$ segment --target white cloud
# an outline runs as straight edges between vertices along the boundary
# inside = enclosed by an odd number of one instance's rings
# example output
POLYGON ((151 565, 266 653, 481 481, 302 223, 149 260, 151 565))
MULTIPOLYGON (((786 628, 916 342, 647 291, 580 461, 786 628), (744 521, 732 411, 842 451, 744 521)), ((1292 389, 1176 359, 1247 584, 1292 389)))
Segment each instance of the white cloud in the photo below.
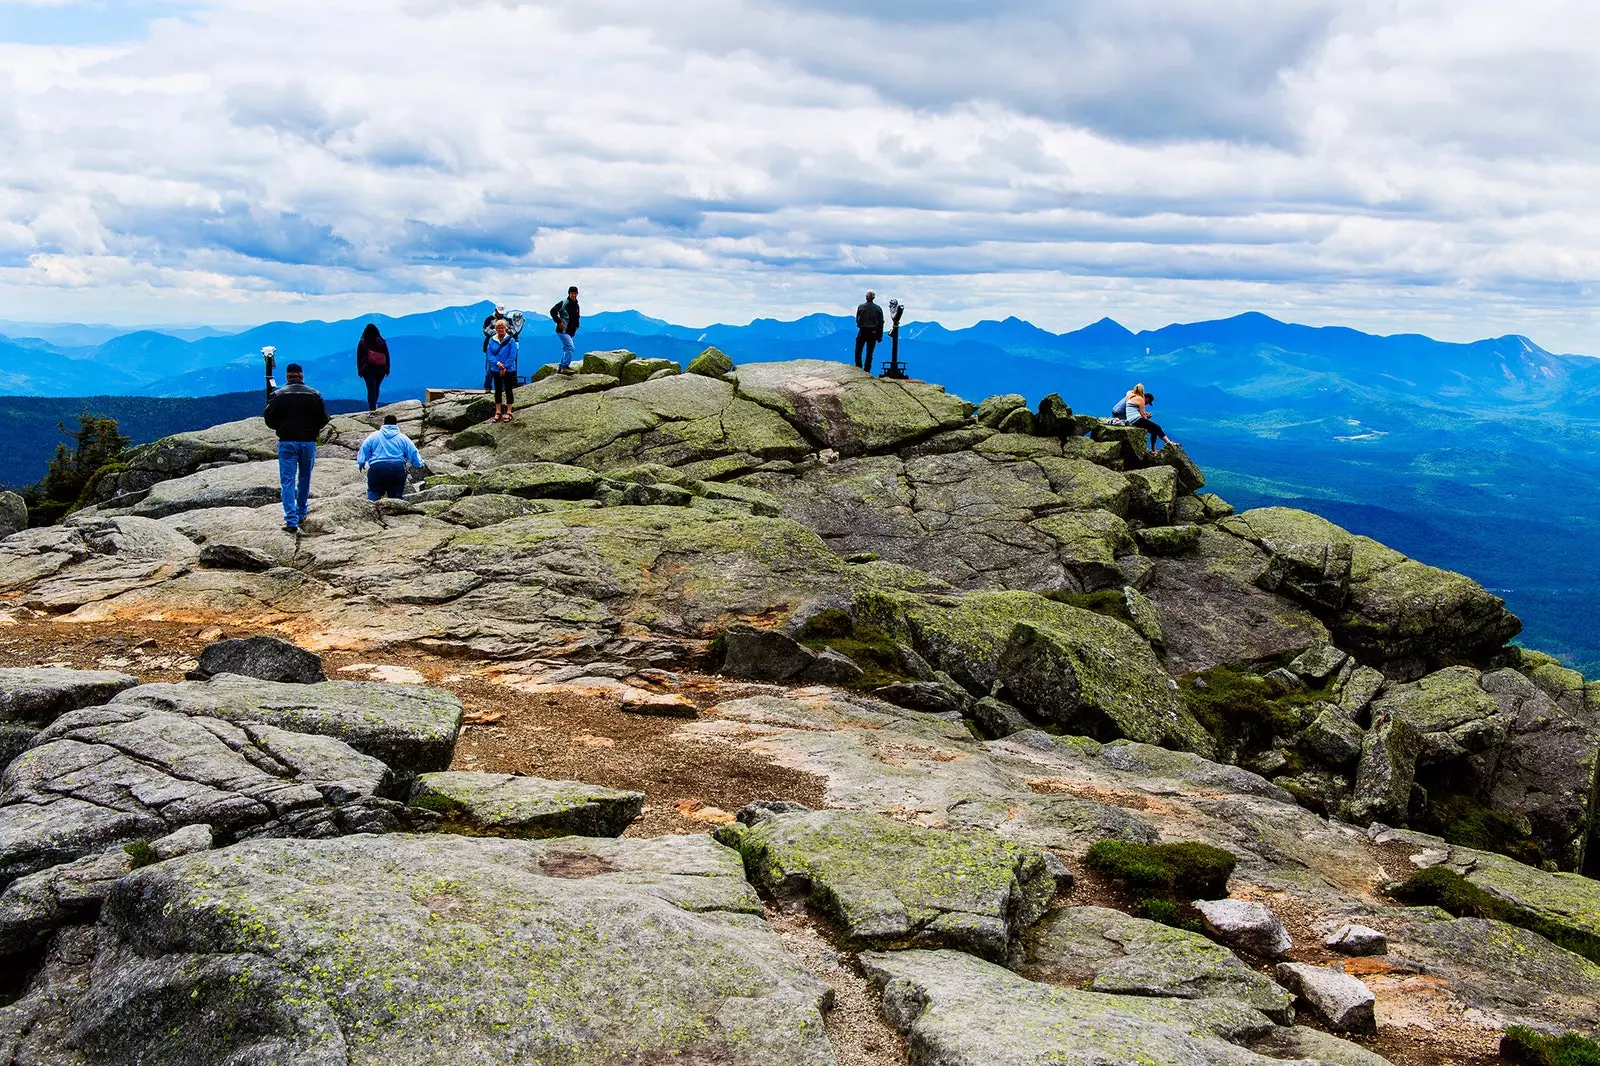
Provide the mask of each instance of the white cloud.
POLYGON ((630 306, 691 323, 851 306, 869 283, 953 324, 1014 313, 1063 329, 1109 314, 1137 327, 1253 309, 1309 321, 1432 332, 1455 340, 1518 330, 1552 347, 1593 351, 1600 219, 1593 56, 1600 41, 1600 15, 1573 1, 1405 0, 1011 0, 977 5, 779 0, 596 0, 590 4, 239 0, 151 23, 148 32, 123 45, 0 44, 0 317, 251 321, 264 306, 313 314, 410 309, 493 295, 532 302, 576 279, 596 306, 630 306))

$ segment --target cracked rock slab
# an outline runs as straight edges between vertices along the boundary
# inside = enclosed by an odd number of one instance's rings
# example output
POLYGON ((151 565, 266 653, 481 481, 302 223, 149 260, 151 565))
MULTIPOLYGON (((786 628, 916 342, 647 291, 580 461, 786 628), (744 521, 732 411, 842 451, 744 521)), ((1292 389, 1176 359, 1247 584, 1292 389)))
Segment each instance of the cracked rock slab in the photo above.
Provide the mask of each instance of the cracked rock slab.
POLYGON ((390 784, 389 768, 333 738, 293 733, 260 723, 239 724, 126 704, 70 712, 41 734, 35 744, 8 767, 0 781, 0 883, 134 841, 161 838, 187 825, 206 824, 230 838, 258 836, 323 836, 393 828, 404 819, 404 807, 380 797, 390 784))
POLYGON ((1023 932, 1043 915, 1055 893, 1055 881, 1041 851, 985 834, 968 834, 910 826, 876 814, 845 811, 765 813, 752 826, 730 825, 719 831, 719 839, 739 849, 752 882, 776 895, 804 894, 839 922, 850 941, 884 946, 911 943, 948 945, 1000 960, 1008 955, 1023 932))
POLYGON ((675 1062, 746 1066, 829 1066, 834 1061, 819 1011, 827 991, 784 951, 732 853, 707 839, 510 841, 442 835, 391 835, 320 841, 254 841, 141 869, 115 886, 101 914, 98 949, 81 993, 50 996, 23 1025, 20 1044, 39 1039, 62 1066, 164 1062, 486 1066, 531 1061, 590 1066, 675 1062))
POLYGON ((570 835, 598 837, 619 837, 643 810, 644 794, 576 782, 477 772, 452 771, 420 775, 410 801, 443 815, 446 827, 461 827, 473 834, 537 838, 570 835))
POLYGON ((110 702, 120 692, 138 685, 138 679, 129 675, 106 671, 92 671, 61 668, 0 668, 0 723, 44 727, 66 712, 110 702))
POLYGON ((1293 996, 1268 978, 1247 966, 1230 951, 1200 935, 1105 908, 1088 906, 1062 909, 1051 913, 1028 937, 1028 976, 1051 983, 1082 987, 1095 992, 1191 999, 1227 999, 1258 1010, 1282 1025, 1293 1023, 1293 996))
POLYGON ((235 722, 259 722, 285 730, 334 737, 404 775, 444 770, 450 764, 463 710, 458 698, 446 692, 421 686, 339 681, 304 684, 279 683, 223 674, 203 682, 146 685, 119 695, 113 704, 129 704, 235 722))
MULTIPOLYGON (((907 1038, 913 1062, 953 1066, 1269 1066, 1278 1061, 1248 1050, 1243 1044, 1269 1036, 1277 1027, 1262 1013, 1227 1000, 1183 1000, 1104 994, 1032 982, 993 964, 954 951, 914 951, 863 954, 861 964, 882 995, 885 1015, 907 1038)), ((1301 1065, 1325 1061, 1308 1057, 1301 1065)))

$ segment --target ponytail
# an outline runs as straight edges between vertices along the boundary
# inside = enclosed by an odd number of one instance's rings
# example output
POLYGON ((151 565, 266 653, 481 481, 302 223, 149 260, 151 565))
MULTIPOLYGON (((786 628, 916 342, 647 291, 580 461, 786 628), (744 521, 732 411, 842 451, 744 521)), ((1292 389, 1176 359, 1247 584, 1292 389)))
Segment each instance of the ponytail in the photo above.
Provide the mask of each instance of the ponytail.
POLYGON ((1142 397, 1145 395, 1145 389, 1142 383, 1137 383, 1133 389, 1133 394, 1142 397))

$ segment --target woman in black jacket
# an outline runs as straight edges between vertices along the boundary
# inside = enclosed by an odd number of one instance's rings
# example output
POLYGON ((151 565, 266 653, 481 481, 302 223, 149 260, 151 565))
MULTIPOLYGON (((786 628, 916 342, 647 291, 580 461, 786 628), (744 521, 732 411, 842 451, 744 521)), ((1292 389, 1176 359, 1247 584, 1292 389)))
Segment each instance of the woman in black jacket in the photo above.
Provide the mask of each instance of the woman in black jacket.
POLYGON ((375 324, 369 323, 364 329, 357 348, 357 374, 366 382, 369 412, 377 409, 381 382, 390 373, 390 355, 388 347, 375 324))

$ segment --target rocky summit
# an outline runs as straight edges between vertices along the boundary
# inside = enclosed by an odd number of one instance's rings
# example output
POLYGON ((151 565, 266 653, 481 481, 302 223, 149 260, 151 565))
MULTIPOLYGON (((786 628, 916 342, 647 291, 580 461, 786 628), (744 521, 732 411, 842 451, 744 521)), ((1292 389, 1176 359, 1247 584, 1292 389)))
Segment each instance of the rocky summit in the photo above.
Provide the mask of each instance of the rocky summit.
POLYGON ((970 404, 938 387, 814 361, 739 365, 713 349, 687 365, 591 352, 578 374, 536 373, 507 423, 480 392, 389 406, 430 465, 406 499, 369 503, 353 455, 373 420, 341 415, 325 431, 301 535, 282 531, 273 435, 258 418, 159 440, 98 474, 81 506, 59 525, 0 530, 0 1066, 474 1064, 817 1066, 1056 1064, 1483 1063, 1547 1037, 1581 1049, 1600 1033, 1600 858, 1594 839, 1600 767, 1600 685, 1513 643, 1521 623, 1484 587, 1298 510, 1233 511, 1180 447, 1151 451, 1142 432, 1009 395, 970 404))

